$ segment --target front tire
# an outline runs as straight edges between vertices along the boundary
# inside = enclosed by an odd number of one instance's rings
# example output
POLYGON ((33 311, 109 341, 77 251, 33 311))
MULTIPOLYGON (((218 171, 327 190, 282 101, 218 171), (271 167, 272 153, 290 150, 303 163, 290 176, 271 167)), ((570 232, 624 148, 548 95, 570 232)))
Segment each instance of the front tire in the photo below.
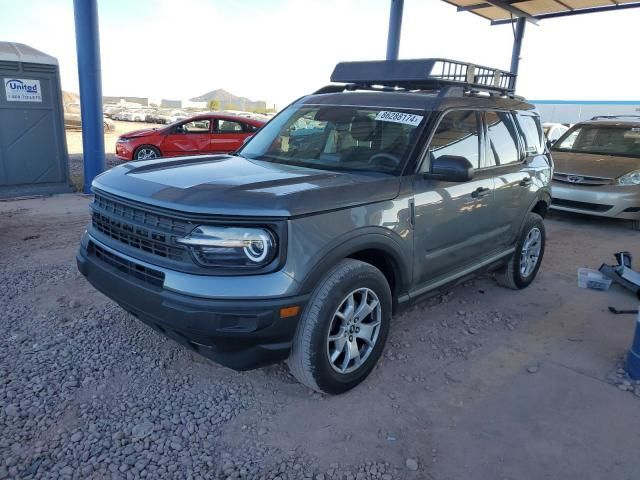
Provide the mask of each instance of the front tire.
POLYGON ((149 160, 159 158, 161 157, 161 152, 155 147, 148 145, 144 145, 135 150, 134 156, 134 160, 149 160))
POLYGON ((372 370, 380 357, 387 339, 391 317, 391 290, 385 277, 378 269, 367 263, 352 259, 345 259, 332 268, 314 290, 296 331, 288 363, 290 371, 296 379, 313 390, 329 394, 343 393, 353 388, 364 380, 372 370))
POLYGON ((530 212, 528 216, 521 234, 516 245, 516 250, 505 266, 496 273, 496 280, 498 284, 504 287, 516 290, 526 288, 535 278, 540 267, 544 254, 546 239, 546 233, 544 223, 542 217, 536 213, 530 212))
POLYGON ((640 220, 632 220, 630 223, 631 229, 633 230, 640 231, 640 220))

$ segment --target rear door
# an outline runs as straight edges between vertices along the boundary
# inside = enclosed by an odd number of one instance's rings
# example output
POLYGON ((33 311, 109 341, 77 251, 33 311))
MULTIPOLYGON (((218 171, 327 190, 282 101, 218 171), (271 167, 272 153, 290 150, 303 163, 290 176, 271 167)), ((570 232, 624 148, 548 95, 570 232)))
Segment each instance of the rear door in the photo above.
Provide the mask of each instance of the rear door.
POLYGON ((209 152, 212 122, 210 118, 205 118, 184 122, 176 125, 168 135, 164 139, 160 147, 162 152, 163 156, 174 156, 204 154, 209 152))
POLYGON ((209 147, 210 152, 215 153, 223 153, 234 152, 242 146, 244 139, 250 135, 246 130, 245 123, 240 121, 218 118, 215 122, 215 128, 211 136, 209 147))
POLYGON ((471 110, 453 110, 444 114, 440 119, 420 169, 414 180, 415 221, 414 242, 414 288, 418 291, 445 280, 452 275, 489 257, 496 249, 494 185, 493 172, 482 167, 484 153, 482 148, 482 113, 471 110), (431 161, 443 155, 461 156, 468 159, 477 170, 472 181, 458 183, 441 181, 428 178, 424 174, 429 172, 431 161))
POLYGON ((527 145, 523 137, 523 129, 539 129, 536 124, 531 125, 532 118, 522 120, 517 123, 514 113, 507 111, 495 111, 484 112, 486 141, 485 145, 485 154, 486 168, 493 172, 495 184, 495 214, 498 222, 499 242, 505 248, 512 245, 520 230, 521 224, 537 196, 536 171, 530 165, 533 156, 545 153, 538 133, 538 145, 527 145))

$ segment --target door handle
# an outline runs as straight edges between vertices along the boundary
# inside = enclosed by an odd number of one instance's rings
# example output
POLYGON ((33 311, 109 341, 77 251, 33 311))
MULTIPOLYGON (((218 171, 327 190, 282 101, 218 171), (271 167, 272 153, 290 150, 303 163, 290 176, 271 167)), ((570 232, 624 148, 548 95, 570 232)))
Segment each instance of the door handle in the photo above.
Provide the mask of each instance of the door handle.
POLYGON ((519 185, 525 187, 532 185, 533 181, 531 177, 525 177, 520 181, 519 185))
POLYGON ((476 198, 480 198, 488 195, 491 193, 491 189, 484 187, 479 187, 471 193, 471 197, 476 198))

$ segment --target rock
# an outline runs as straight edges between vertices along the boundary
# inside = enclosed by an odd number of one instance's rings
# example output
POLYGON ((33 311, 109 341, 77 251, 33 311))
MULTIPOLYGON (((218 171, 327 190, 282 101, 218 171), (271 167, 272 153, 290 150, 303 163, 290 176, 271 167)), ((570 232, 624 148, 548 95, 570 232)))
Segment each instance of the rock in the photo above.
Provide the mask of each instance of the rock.
POLYGON ((539 367, 536 363, 536 365, 531 365, 526 368, 527 372, 531 374, 537 373, 539 369, 539 367))
POLYGON ((71 442, 76 443, 80 441, 83 437, 83 434, 80 432, 76 432, 70 437, 71 442))
POLYGON ((9 404, 5 409, 5 414, 9 417, 15 417, 19 415, 19 410, 17 406, 13 404, 9 404))
POLYGON ((77 300, 73 299, 69 302, 69 307, 73 309, 80 307, 80 303, 77 300))
POLYGON ((132 432, 132 436, 134 440, 138 440, 143 439, 147 437, 153 433, 154 427, 154 423, 148 422, 143 422, 138 424, 133 427, 132 432))
POLYGON ((415 459, 409 458, 407 458, 405 464, 407 468, 408 469, 412 471, 417 471, 418 469, 418 463, 415 459))

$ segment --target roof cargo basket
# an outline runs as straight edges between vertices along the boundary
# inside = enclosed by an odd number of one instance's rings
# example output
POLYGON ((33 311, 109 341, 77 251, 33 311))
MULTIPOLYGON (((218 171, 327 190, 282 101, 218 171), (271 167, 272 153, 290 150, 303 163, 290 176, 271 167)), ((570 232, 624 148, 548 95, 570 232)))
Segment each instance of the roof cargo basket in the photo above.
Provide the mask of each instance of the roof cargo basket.
POLYGON ((343 62, 337 64, 331 76, 331 81, 335 82, 353 84, 365 88, 380 86, 410 90, 426 90, 439 89, 446 86, 458 86, 473 90, 487 91, 504 95, 513 95, 516 75, 501 70, 448 59, 431 58, 425 59, 343 62))

